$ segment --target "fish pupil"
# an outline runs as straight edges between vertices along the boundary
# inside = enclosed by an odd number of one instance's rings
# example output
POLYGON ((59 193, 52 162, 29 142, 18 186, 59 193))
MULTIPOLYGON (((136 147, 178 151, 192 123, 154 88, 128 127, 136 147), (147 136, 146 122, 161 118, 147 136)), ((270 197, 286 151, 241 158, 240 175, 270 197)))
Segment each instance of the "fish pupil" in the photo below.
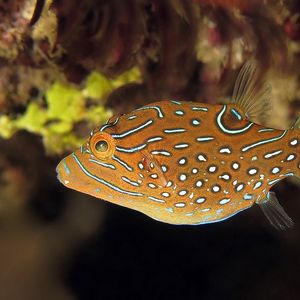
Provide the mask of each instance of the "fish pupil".
POLYGON ((97 152, 104 152, 108 150, 108 144, 105 140, 101 140, 99 141, 95 144, 95 148, 97 152))

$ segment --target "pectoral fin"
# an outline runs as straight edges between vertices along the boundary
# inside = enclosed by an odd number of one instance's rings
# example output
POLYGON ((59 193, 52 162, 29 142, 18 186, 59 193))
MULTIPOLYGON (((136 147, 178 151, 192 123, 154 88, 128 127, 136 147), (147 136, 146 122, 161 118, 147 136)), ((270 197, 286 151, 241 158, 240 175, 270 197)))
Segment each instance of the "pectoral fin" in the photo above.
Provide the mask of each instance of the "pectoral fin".
POLYGON ((147 173, 147 177, 148 175, 158 186, 162 187, 166 187, 167 183, 167 180, 165 175, 163 172, 161 164, 149 153, 147 152, 143 152, 143 157, 142 161, 144 168, 144 169, 147 173))
POLYGON ((291 219, 280 204, 274 192, 269 192, 264 200, 258 203, 258 204, 267 218, 274 227, 279 230, 285 230, 293 226, 294 224, 293 220, 291 219))

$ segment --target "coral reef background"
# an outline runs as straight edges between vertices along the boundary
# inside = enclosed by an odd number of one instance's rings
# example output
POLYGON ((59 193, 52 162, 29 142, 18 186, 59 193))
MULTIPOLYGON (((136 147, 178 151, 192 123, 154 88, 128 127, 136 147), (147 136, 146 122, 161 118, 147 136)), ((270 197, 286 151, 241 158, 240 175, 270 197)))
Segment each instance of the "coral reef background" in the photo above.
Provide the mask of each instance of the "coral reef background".
POLYGON ((17 0, 13 1, 0 1, 0 275, 0 299, 11 299, 203 299, 299 299, 300 207, 299 196, 300 188, 298 179, 277 183, 276 191, 283 205, 297 225, 287 232, 275 232, 256 207, 241 213, 225 222, 200 226, 173 226, 157 222, 141 214, 63 188, 56 179, 55 167, 60 158, 80 145, 92 128, 104 122, 115 113, 122 113, 156 100, 169 98, 213 103, 229 101, 237 73, 245 62, 254 58, 258 62, 261 78, 271 84, 272 109, 264 123, 277 128, 288 128, 300 111, 300 2, 296 0, 283 1, 279 0, 152 0, 17 0))

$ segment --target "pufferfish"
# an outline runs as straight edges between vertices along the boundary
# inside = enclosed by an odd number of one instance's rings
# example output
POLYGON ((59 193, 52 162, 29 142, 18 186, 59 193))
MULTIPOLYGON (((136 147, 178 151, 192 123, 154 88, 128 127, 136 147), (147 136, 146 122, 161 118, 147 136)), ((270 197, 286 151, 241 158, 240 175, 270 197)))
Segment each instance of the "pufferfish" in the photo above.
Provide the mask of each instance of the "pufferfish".
POLYGON ((266 84, 260 84, 255 65, 247 62, 238 75, 231 101, 226 104, 211 104, 170 100, 156 102, 137 109, 127 114, 112 117, 107 123, 92 131, 87 141, 77 150, 62 160, 57 167, 58 179, 67 187, 119 205, 139 211, 159 221, 174 224, 202 224, 222 221, 258 203, 273 226, 282 229, 293 226, 293 222, 279 203, 275 194, 269 189, 279 181, 290 176, 300 176, 299 136, 300 117, 289 130, 279 130, 255 124, 252 120, 265 114, 268 101, 266 84))

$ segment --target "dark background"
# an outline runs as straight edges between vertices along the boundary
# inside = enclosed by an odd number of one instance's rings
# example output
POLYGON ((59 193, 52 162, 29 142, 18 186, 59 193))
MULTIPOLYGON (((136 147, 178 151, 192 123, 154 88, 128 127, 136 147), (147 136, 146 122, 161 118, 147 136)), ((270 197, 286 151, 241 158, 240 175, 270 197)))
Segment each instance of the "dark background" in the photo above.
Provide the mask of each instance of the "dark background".
MULTIPOLYGON (((65 149, 64 153, 50 153, 41 135, 20 131, 10 138, 0 138, 0 300, 19 300, 170 299, 283 299, 300 300, 300 216, 300 181, 290 179, 278 183, 275 188, 278 199, 295 223, 294 227, 286 231, 277 231, 271 226, 257 205, 223 222, 198 226, 174 226, 157 222, 144 215, 65 188, 56 179, 55 167, 60 160, 74 149, 65 149)), ((54 82, 63 78, 64 84, 83 89, 86 76, 95 70, 110 79, 116 77, 135 66, 140 72, 140 82, 128 84, 114 90, 102 99, 87 99, 86 105, 104 105, 115 113, 122 113, 160 99, 190 100, 211 103, 229 100, 237 73, 244 63, 252 59, 257 61, 260 76, 271 84, 273 109, 265 121, 268 126, 285 129, 300 114, 299 53, 300 46, 299 1, 253 0, 80 0, 53 0, 51 6, 40 0, 33 3, 33 16, 23 13, 29 0, 0 1, 0 115, 15 119, 23 115, 29 104, 33 102, 47 109, 45 93, 54 82), (48 12, 53 12, 55 23, 46 18, 48 12), (38 37, 32 33, 39 26, 43 29, 38 37)), ((81 137, 89 135, 91 123, 84 120, 72 125, 72 132, 81 137)))

